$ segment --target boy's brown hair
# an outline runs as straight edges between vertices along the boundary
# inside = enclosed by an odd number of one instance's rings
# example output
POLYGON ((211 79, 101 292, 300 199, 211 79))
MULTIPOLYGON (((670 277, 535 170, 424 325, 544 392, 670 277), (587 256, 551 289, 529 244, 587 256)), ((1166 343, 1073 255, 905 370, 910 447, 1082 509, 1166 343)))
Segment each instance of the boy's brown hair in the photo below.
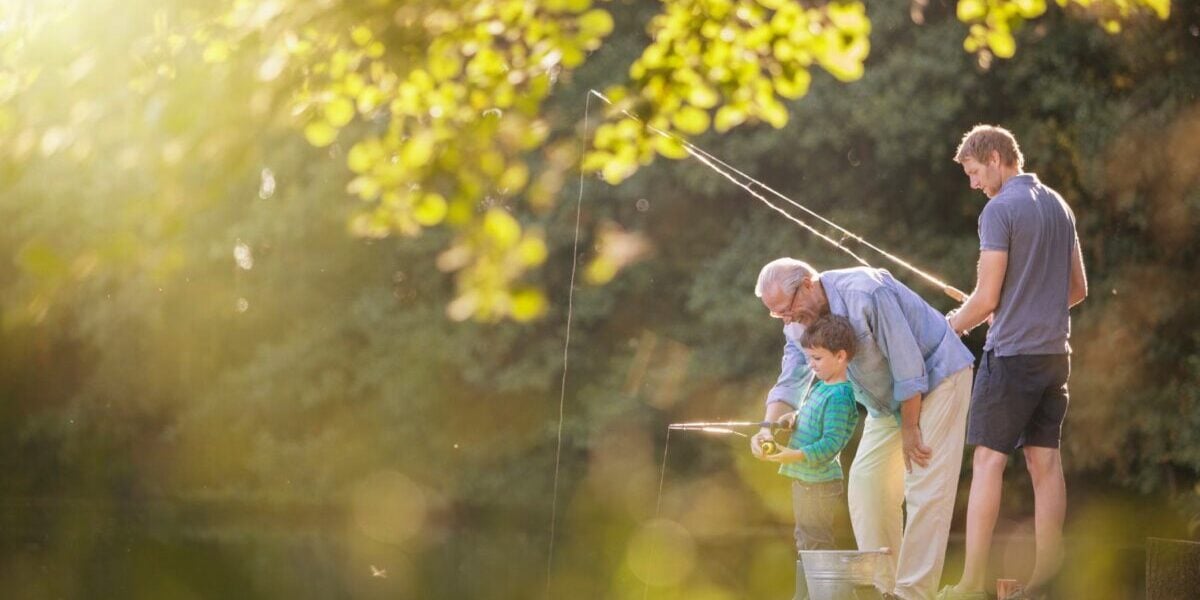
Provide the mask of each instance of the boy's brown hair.
POLYGON ((846 352, 848 359, 852 359, 856 351, 857 336, 849 320, 841 316, 829 314, 819 318, 806 328, 800 339, 800 345, 807 349, 822 348, 834 353, 840 350, 846 352))

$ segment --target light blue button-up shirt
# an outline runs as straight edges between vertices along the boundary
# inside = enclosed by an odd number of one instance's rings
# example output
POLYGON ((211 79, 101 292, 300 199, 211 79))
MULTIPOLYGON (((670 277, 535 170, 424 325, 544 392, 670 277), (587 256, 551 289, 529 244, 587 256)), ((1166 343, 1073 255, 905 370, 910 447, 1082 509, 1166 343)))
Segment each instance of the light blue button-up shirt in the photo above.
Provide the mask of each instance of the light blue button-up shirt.
MULTIPOLYGON (((872 417, 898 415, 900 403, 918 393, 925 394, 949 376, 973 364, 974 357, 949 326, 944 316, 885 270, 860 267, 823 272, 819 277, 828 301, 830 313, 848 318, 857 334, 857 350, 848 368, 848 378, 853 386, 856 400, 865 407, 872 417)), ((794 323, 784 327, 785 344, 780 377, 768 395, 767 402, 782 401, 794 407, 804 390, 811 371, 799 342, 804 326, 794 323)))

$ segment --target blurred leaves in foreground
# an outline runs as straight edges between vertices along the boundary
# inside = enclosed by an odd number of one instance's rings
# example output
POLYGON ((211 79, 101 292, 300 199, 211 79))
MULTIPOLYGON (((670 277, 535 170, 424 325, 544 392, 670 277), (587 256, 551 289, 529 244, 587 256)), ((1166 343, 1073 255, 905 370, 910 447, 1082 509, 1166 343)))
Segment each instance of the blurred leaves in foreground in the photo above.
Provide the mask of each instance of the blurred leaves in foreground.
MULTIPOLYGON (((7 130, 17 158, 37 148, 44 154, 68 153, 78 160, 107 155, 126 169, 197 159, 197 139, 155 116, 170 88, 191 85, 212 88, 233 75, 255 90, 248 102, 252 119, 204 147, 209 154, 292 127, 348 169, 347 193, 360 202, 348 219, 350 232, 361 237, 414 236, 430 228, 446 228, 455 234, 438 264, 455 275, 458 293, 446 312, 453 319, 530 321, 543 315, 548 301, 538 275, 544 260, 542 230, 569 172, 580 168, 616 185, 659 156, 685 158, 683 139, 762 122, 778 129, 789 124, 788 102, 807 95, 814 65, 846 83, 862 78, 870 46, 871 21, 863 2, 846 0, 809 4, 787 0, 680 0, 664 3, 645 28, 649 37, 623 77, 597 85, 612 102, 580 161, 578 143, 568 131, 552 135, 547 109, 551 94, 600 49, 616 25, 607 1, 575 0, 360 1, 346 7, 295 0, 149 3, 102 0, 49 0, 37 3, 9 1, 0 6, 0 132, 7 130), (142 114, 148 127, 161 127, 161 157, 146 157, 147 147, 103 125, 142 114), (67 91, 73 102, 34 106, 16 96, 35 97, 52 89, 67 91)), ((965 49, 1009 59, 1015 51, 1014 30, 1047 11, 1043 0, 959 0, 956 17, 971 26, 965 49)), ((1167 0, 1060 0, 1060 4, 1095 19, 1111 32, 1146 14, 1168 18, 1167 0)), ((55 299, 52 284, 29 297, 33 310, 8 314, 36 316, 55 299)), ((591 270, 608 270, 621 261, 601 255, 591 270)), ((924 22, 924 3, 913 6, 914 21, 924 22)))

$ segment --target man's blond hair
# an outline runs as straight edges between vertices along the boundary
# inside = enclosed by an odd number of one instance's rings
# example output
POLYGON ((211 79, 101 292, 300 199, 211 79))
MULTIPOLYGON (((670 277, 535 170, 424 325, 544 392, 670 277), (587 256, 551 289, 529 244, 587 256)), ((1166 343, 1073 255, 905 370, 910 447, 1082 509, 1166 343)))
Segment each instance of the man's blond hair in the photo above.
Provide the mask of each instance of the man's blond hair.
POLYGON ((1011 132, 1001 127, 991 125, 979 124, 965 134, 956 152, 955 162, 961 163, 969 157, 981 163, 986 163, 993 151, 998 153, 1001 163, 1006 166, 1015 166, 1018 170, 1023 169, 1024 159, 1016 140, 1011 132))

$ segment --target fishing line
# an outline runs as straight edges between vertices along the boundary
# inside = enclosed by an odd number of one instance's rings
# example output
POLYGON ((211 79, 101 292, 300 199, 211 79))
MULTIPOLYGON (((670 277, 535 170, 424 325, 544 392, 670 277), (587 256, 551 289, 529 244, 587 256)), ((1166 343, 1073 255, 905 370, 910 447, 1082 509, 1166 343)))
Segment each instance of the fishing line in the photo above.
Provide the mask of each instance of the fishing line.
MULTIPOLYGON (((846 239, 852 239, 931 283, 956 300, 965 301, 967 294, 905 260, 867 241, 861 236, 839 225, 706 151, 693 143, 653 126, 626 110, 621 110, 623 114, 638 122, 656 134, 681 144, 690 156, 745 190, 769 207, 850 256, 864 266, 871 267, 870 264, 843 244, 846 239), (838 241, 822 233, 810 225, 777 206, 752 189, 750 185, 755 185, 842 233, 842 240, 838 241)), ((589 91, 608 104, 614 106, 613 102, 595 89, 589 91)))
MULTIPOLYGON (((669 447, 671 431, 669 427, 665 439, 661 470, 654 515, 655 521, 659 518, 661 506, 662 493, 665 477, 669 447)), ((648 597, 649 581, 643 579, 643 600, 648 597)))
POLYGON ((560 395, 552 499, 549 544, 546 572, 546 594, 549 599, 552 573, 557 511, 557 495, 559 484, 566 385, 567 381, 570 337, 573 312, 573 297, 577 267, 582 202, 585 178, 582 163, 586 155, 589 124, 590 94, 586 95, 580 156, 581 161, 575 222, 572 265, 568 295, 568 307, 563 357, 563 365, 560 395))
MULTIPOLYGON (((661 510, 662 495, 667 467, 671 431, 689 431, 712 434, 727 435, 734 435, 744 438, 749 438, 748 434, 736 430, 736 428, 757 428, 768 427, 774 429, 789 429, 777 422, 769 421, 722 421, 718 422, 689 422, 668 424, 660 470, 660 477, 655 505, 654 520, 660 518, 661 510)), ((649 581, 645 580, 643 584, 643 600, 648 597, 649 581)))

